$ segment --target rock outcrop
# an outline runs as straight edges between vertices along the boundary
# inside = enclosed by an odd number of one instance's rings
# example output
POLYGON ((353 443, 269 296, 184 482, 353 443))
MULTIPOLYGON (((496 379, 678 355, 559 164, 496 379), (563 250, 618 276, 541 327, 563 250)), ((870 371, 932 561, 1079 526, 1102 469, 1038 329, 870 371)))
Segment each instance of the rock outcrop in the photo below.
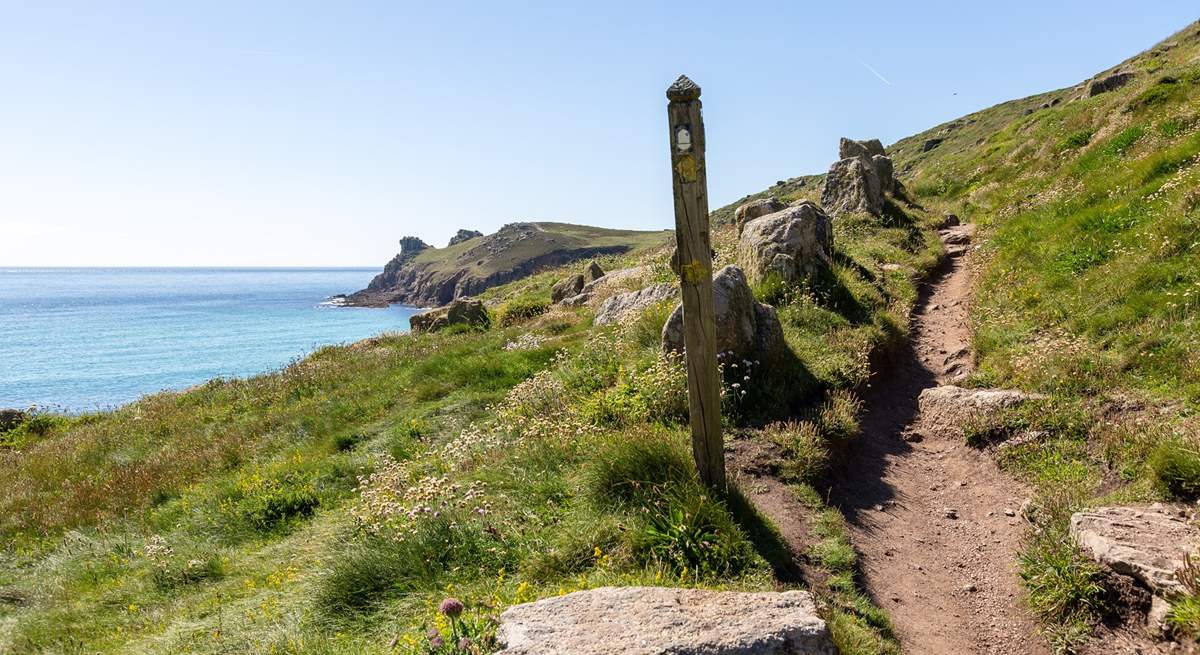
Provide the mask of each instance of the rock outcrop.
POLYGON ((645 310, 658 303, 678 298, 678 290, 676 286, 668 284, 658 284, 635 291, 618 294, 610 297, 603 302, 596 314, 594 324, 598 325, 621 324, 636 317, 645 310))
POLYGON ((738 258, 746 267, 747 275, 752 282, 759 282, 773 274, 790 283, 825 270, 832 264, 832 245, 833 235, 831 218, 818 206, 810 201, 803 201, 793 206, 748 222, 739 240, 738 258))
POLYGON ((344 305, 381 307, 396 303, 428 307, 445 305, 457 298, 475 296, 492 287, 526 277, 543 269, 603 255, 627 253, 649 233, 544 223, 512 223, 493 234, 472 238, 451 248, 441 249, 431 248, 418 239, 409 237, 402 241, 402 250, 366 288, 345 297, 344 305))
POLYGON ((740 237, 744 229, 745 224, 760 217, 786 209, 787 205, 776 198, 770 197, 751 201, 738 206, 734 214, 738 237, 740 237))
POLYGON ((1135 74, 1129 71, 1122 70, 1092 81, 1089 86, 1087 95, 1091 97, 1115 90, 1128 84, 1134 78, 1135 74))
POLYGON ((563 279, 553 285, 551 292, 551 299, 553 303, 558 303, 567 298, 577 295, 581 292, 585 285, 584 275, 580 274, 576 274, 563 279))
POLYGON ((1084 554, 1118 574, 1131 578, 1151 593, 1146 620, 1151 632, 1159 632, 1167 628, 1166 619, 1178 594, 1186 591, 1176 573, 1183 567, 1185 553, 1195 559, 1200 545, 1200 533, 1191 520, 1190 512, 1180 507, 1173 509, 1157 503, 1149 506, 1109 506, 1074 513, 1070 521, 1070 534, 1084 554))
POLYGON ((606 587, 581 591, 512 607, 502 613, 496 638, 503 648, 498 655, 835 655, 837 651, 808 591, 755 593, 649 587, 606 587))
POLYGON ((444 307, 433 309, 410 317, 410 328, 413 333, 434 332, 455 325, 471 325, 481 327, 487 327, 490 323, 490 318, 482 302, 478 300, 458 299, 444 307))
MULTIPOLYGON (((729 265, 720 270, 713 278, 714 302, 717 328, 716 332, 718 352, 724 353, 729 352, 745 358, 763 357, 768 358, 778 354, 785 346, 782 328, 774 307, 756 302, 743 271, 737 266, 729 265)), ((683 352, 684 348, 683 319, 682 305, 678 305, 664 325, 662 336, 663 350, 668 351, 683 352)))
POLYGON ((827 175, 821 199, 821 204, 831 216, 839 216, 846 213, 863 212, 876 216, 881 214, 883 205, 882 188, 878 175, 872 163, 862 157, 851 157, 839 161, 833 164, 827 175))
POLYGON ((595 307, 614 295, 625 290, 636 289, 638 285, 645 283, 645 279, 649 272, 648 267, 638 266, 606 273, 589 282, 585 283, 575 295, 568 296, 561 300, 561 305, 576 307, 588 305, 595 307))
POLYGON ((1109 506, 1078 512, 1071 516, 1070 533, 1085 554, 1116 572, 1136 579, 1156 594, 1166 597, 1183 589, 1175 573, 1182 566, 1184 554, 1190 552, 1194 557, 1200 542, 1200 530, 1189 524, 1187 517, 1162 505, 1149 506, 1109 506))
POLYGON ((475 230, 459 229, 455 235, 449 241, 448 246, 453 246, 477 237, 482 237, 483 233, 475 230))
POLYGON ((971 419, 992 415, 1000 411, 1040 397, 1035 395, 1015 390, 995 389, 968 389, 952 385, 943 385, 922 390, 918 398, 919 409, 924 421, 933 429, 952 434, 961 434, 964 424, 971 419))
POLYGON ((586 267, 583 275, 585 284, 594 282, 604 276, 605 272, 596 261, 591 261, 586 267))
POLYGON ((0 434, 14 429, 22 423, 28 418, 28 413, 24 411, 15 409, 0 409, 0 434))
POLYGON ((839 145, 839 161, 834 163, 826 177, 821 203, 827 213, 833 217, 852 212, 864 212, 877 216, 882 214, 884 203, 884 193, 896 192, 901 186, 894 176, 894 165, 891 158, 887 157, 879 140, 858 141, 842 138, 839 145))
POLYGON ((871 139, 863 141, 858 141, 842 137, 839 143, 839 159, 844 159, 856 157, 869 160, 875 156, 881 156, 885 155, 885 150, 881 143, 878 139, 871 139))

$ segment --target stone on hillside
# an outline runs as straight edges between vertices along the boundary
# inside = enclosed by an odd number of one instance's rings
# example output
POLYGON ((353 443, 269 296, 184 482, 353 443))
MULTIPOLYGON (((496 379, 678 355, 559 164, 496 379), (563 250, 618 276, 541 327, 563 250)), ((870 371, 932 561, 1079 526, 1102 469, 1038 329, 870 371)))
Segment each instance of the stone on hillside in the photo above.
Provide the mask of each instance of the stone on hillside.
POLYGON ((444 307, 433 309, 410 317, 410 327, 413 333, 428 332, 434 332, 450 326, 463 324, 485 327, 491 322, 486 309, 481 301, 474 300, 458 299, 444 307))
MULTIPOLYGON (((780 353, 785 346, 782 328, 774 307, 756 302, 743 271, 736 266, 730 265, 721 269, 713 278, 717 347, 719 353, 730 352, 743 357, 751 358, 757 356, 772 357, 780 353)), ((664 326, 662 335, 663 349, 667 351, 683 352, 684 348, 683 309, 681 304, 674 310, 664 326)))
POLYGON ((828 268, 832 261, 832 224, 830 218, 819 206, 809 201, 802 201, 795 206, 758 218, 747 223, 739 241, 737 258, 745 265, 750 281, 761 282, 773 272, 786 282, 793 282, 828 268))
POLYGON ((0 434, 14 429, 28 418, 27 412, 15 409, 0 409, 0 434))
POLYGON ((551 301, 557 304, 565 299, 579 294, 582 290, 585 284, 584 277, 581 273, 563 279, 558 282, 552 287, 551 294, 551 301))
POLYGON ((861 141, 854 140, 843 137, 839 143, 839 159, 844 159, 854 157, 860 157, 868 160, 877 155, 881 156, 885 155, 885 151, 881 143, 878 139, 873 139, 861 141))
POLYGON ((455 235, 450 240, 448 246, 453 246, 459 243, 467 241, 474 238, 483 236, 483 233, 475 230, 459 229, 455 235))
POLYGON ((738 236, 742 234, 744 227, 746 223, 760 217, 780 211, 788 207, 783 202, 773 197, 754 200, 743 204, 736 208, 735 213, 735 220, 738 236))
POLYGON ((919 395, 918 402, 922 420, 932 428, 952 433, 961 433, 964 422, 976 417, 985 417, 1007 408, 1014 407, 1030 400, 1042 397, 1015 390, 993 389, 967 389, 952 385, 945 385, 923 389, 919 395))
POLYGON ((744 655, 836 655, 837 651, 809 593, 800 591, 758 593, 648 587, 606 587, 575 592, 512 607, 502 613, 496 639, 503 648, 497 655, 744 655))
POLYGON ((894 167, 892 159, 884 155, 874 155, 871 159, 872 166, 875 170, 880 182, 881 190, 885 192, 893 192, 898 182, 894 178, 894 167))
POLYGON ((1171 511, 1160 504, 1148 506, 1116 506, 1102 507, 1073 514, 1070 523, 1070 533, 1085 554, 1116 572, 1137 579, 1159 596, 1167 597, 1183 589, 1175 573, 1182 565, 1183 554, 1190 552, 1194 555, 1200 540, 1200 531, 1177 511, 1171 511))
POLYGON ((677 287, 669 284, 658 284, 638 290, 614 295, 603 302, 598 310, 594 320, 595 325, 621 324, 635 317, 655 304, 676 298, 678 294, 677 287))
POLYGON ((859 157, 844 158, 833 164, 827 175, 821 199, 821 203, 830 216, 836 217, 846 213, 861 211, 877 216, 881 214, 883 204, 882 187, 874 166, 866 159, 859 157))
POLYGON ((586 268, 584 274, 585 283, 590 283, 597 280, 606 274, 596 261, 591 261, 586 268))
POLYGON ((922 152, 927 152, 939 146, 943 143, 944 139, 940 138, 932 138, 925 141, 922 146, 922 152))
POLYGON ((1129 83, 1134 77, 1134 73, 1122 70, 1114 73, 1103 78, 1092 81, 1089 86, 1087 95, 1091 97, 1117 89, 1122 87, 1129 83))

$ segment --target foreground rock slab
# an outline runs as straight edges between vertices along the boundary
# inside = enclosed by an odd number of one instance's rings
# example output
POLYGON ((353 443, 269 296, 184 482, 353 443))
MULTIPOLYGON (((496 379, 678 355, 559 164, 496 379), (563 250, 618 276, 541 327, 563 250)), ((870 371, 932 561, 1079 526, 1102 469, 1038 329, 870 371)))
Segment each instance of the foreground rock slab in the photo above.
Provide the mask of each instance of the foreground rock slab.
POLYGON ((808 592, 756 593, 646 587, 608 587, 576 592, 513 607, 502 613, 497 637, 506 655, 837 655, 825 623, 818 617, 812 597, 808 592))
POLYGON ((989 416, 1004 409, 1017 406, 1027 401, 1042 397, 1015 390, 997 389, 969 389, 951 385, 945 385, 923 389, 917 399, 923 419, 929 426, 952 434, 961 432, 963 424, 970 419, 989 416))
POLYGON ((1071 534, 1085 554, 1117 573, 1135 578, 1159 596, 1169 596, 1184 589, 1176 577, 1176 571, 1182 566, 1184 553, 1193 552, 1193 557, 1200 540, 1200 531, 1178 512, 1158 504, 1150 506, 1107 506, 1079 512, 1072 515, 1070 525, 1071 534))

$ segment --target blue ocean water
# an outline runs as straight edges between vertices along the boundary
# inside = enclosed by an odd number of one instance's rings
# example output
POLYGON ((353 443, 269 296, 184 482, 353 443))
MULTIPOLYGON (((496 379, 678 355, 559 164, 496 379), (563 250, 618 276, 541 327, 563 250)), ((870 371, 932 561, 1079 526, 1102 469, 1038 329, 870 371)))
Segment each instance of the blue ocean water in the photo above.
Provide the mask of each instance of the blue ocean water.
POLYGON ((389 331, 407 331, 414 308, 396 306, 386 309, 346 308, 328 304, 329 296, 364 288, 376 269, 78 268, 0 268, 0 408, 36 405, 72 412, 109 408, 161 390, 185 388, 219 376, 243 376, 274 370, 322 345, 350 342, 389 331))

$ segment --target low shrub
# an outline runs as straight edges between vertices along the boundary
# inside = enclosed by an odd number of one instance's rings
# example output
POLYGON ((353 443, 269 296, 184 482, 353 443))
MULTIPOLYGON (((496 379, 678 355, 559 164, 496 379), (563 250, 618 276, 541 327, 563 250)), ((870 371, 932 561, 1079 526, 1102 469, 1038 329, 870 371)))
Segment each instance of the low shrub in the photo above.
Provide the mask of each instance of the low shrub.
POLYGON ((545 300, 527 297, 518 297, 504 303, 497 312, 497 322, 504 327, 508 327, 522 323, 546 312, 550 304, 545 300))
POLYGON ((1192 498, 1200 495, 1200 449, 1196 444, 1180 439, 1169 439, 1159 444, 1150 454, 1148 463, 1154 479, 1162 491, 1178 498, 1192 498))
POLYGON ((630 336, 637 345, 644 348, 656 348, 661 346, 663 328, 678 303, 674 300, 667 300, 652 305, 642 312, 634 319, 629 328, 630 336))
POLYGON ((670 493, 663 503, 650 507, 650 512, 641 529, 633 538, 634 553, 646 564, 665 566, 679 574, 689 574, 698 579, 734 576, 748 569, 755 560, 754 549, 723 504, 705 493, 700 487, 670 493))
POLYGON ((827 442, 818 425, 809 421, 789 421, 769 425, 763 429, 763 436, 785 449, 787 458, 784 464, 784 473, 791 479, 811 483, 819 480, 827 473, 830 463, 830 452, 827 442))
POLYGON ((313 515, 320 504, 320 500, 315 483, 315 475, 307 471, 285 471, 277 473, 265 473, 259 469, 241 476, 237 481, 235 490, 221 505, 243 524, 260 533, 266 533, 287 529, 294 520, 304 519, 313 515))
POLYGON ((1093 129, 1085 129, 1074 132, 1063 139, 1059 144, 1058 148, 1060 152, 1076 149, 1080 148, 1089 144, 1094 133, 1093 129))
POLYGON ((1035 614, 1045 621, 1058 624, 1068 624, 1082 620, 1089 620, 1103 614, 1106 591, 1101 582, 1102 571, 1099 565, 1084 557, 1069 537, 1060 530, 1051 530, 1043 533, 1021 553, 1019 560, 1019 573, 1027 590, 1027 602, 1035 614))
POLYGON ((443 514, 435 519, 421 522, 412 530, 402 535, 385 534, 364 536, 353 542, 335 560, 319 583, 315 599, 318 610, 332 618, 344 618, 373 611, 384 601, 404 592, 437 590, 451 567, 460 563, 480 571, 501 569, 505 550, 500 541, 471 521, 457 521, 458 517, 443 514))
POLYGON ((625 508, 650 504, 672 488, 685 487, 695 483, 696 476, 690 456, 683 441, 660 430, 647 433, 624 433, 616 435, 585 473, 585 485, 590 498, 600 507, 615 505, 625 508))

